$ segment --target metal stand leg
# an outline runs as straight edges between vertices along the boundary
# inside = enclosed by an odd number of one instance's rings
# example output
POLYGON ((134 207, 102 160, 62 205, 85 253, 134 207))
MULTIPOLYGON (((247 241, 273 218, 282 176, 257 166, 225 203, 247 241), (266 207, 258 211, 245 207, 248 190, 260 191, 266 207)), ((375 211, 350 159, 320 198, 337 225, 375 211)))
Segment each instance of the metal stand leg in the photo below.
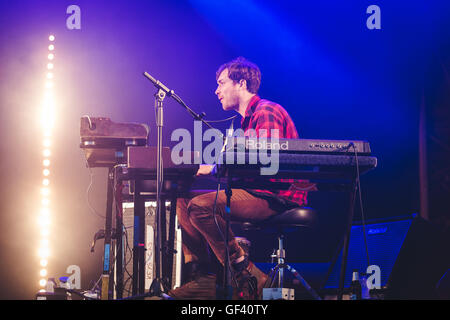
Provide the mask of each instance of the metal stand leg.
POLYGON ((271 279, 270 286, 271 288, 274 283, 274 281, 278 276, 278 288, 283 290, 284 282, 284 269, 286 269, 290 272, 299 280, 302 285, 315 300, 321 300, 321 298, 315 291, 297 271, 285 262, 284 236, 281 233, 278 237, 278 248, 277 253, 275 256, 277 259, 277 264, 271 271, 269 275, 269 279, 271 279))
POLYGON ((283 288, 284 274, 285 256, 285 252, 283 242, 284 238, 283 234, 278 237, 278 245, 279 243, 277 254, 279 268, 278 269, 278 284, 279 288, 283 288))
POLYGON ((123 242, 123 222, 122 199, 122 193, 123 185, 121 181, 116 184, 116 190, 115 194, 116 202, 116 240, 116 274, 116 299, 123 299, 123 261, 124 257, 123 242))
POLYGON ((111 250, 112 216, 113 193, 114 175, 114 171, 112 167, 108 170, 107 191, 107 195, 106 216, 105 229, 104 252, 103 263, 101 295, 101 300, 107 300, 111 298, 110 274, 111 272, 111 250))
POLYGON ((353 181, 352 190, 350 197, 350 205, 346 233, 344 237, 343 244, 343 248, 341 264, 340 276, 339 280, 338 295, 337 299, 342 301, 343 296, 343 292, 347 262, 348 252, 351 230, 353 222, 354 212, 354 207, 356 195, 356 188, 357 186, 356 181, 353 181))
POLYGON ((225 213, 224 217, 226 222, 225 235, 225 254, 224 261, 222 287, 218 286, 216 292, 216 298, 220 300, 232 300, 233 289, 231 283, 231 274, 232 270, 230 269, 229 250, 228 246, 229 242, 230 219, 232 190, 231 187, 231 173, 228 177, 228 180, 225 192, 226 194, 226 202, 225 213))
POLYGON ((134 228, 133 237, 134 235, 133 244, 133 270, 132 295, 134 296, 138 294, 142 295, 145 291, 145 202, 141 194, 141 181, 136 179, 135 184, 134 207, 134 228))

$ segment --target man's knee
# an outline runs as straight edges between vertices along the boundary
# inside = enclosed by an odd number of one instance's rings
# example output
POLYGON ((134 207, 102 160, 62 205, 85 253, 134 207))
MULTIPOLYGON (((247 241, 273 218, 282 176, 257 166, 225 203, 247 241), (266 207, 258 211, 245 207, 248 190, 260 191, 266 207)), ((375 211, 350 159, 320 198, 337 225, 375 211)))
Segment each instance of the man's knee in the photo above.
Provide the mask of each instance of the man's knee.
POLYGON ((192 199, 191 200, 188 204, 187 209, 189 217, 192 220, 199 220, 203 219, 211 214, 213 209, 214 203, 214 199, 213 197, 212 201, 210 197, 199 196, 192 199))

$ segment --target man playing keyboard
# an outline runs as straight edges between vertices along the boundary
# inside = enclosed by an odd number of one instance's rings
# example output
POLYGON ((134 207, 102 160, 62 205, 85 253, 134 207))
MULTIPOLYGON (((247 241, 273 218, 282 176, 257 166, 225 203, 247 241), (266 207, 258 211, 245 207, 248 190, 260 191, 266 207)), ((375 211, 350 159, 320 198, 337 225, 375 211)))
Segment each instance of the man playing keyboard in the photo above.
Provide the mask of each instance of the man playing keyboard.
MULTIPOLYGON (((225 190, 220 190, 216 198, 216 192, 206 193, 190 199, 178 199, 176 211, 179 223, 182 231, 183 249, 187 279, 184 285, 167 293, 174 299, 216 299, 216 276, 212 267, 212 253, 223 266, 225 261, 226 246, 223 239, 226 228, 225 214, 226 198, 225 190), (215 220, 212 212, 216 201, 215 220)), ((261 73, 257 66, 244 58, 240 57, 222 65, 216 73, 217 87, 215 92, 225 111, 234 110, 242 116, 241 127, 245 133, 256 132, 258 138, 262 134, 270 138, 272 128, 278 131, 278 138, 295 139, 299 137, 295 125, 286 110, 278 104, 261 98, 257 94, 261 81, 261 73)), ((305 205, 307 200, 307 192, 299 190, 294 182, 289 189, 275 193, 265 190, 232 189, 230 219, 239 221, 252 220, 264 220, 290 208, 305 205)), ((233 299, 261 299, 262 288, 268 277, 250 261, 234 237, 233 232, 229 230, 228 254, 233 278, 233 299)), ((212 173, 213 165, 201 165, 197 175, 207 175, 212 173)))

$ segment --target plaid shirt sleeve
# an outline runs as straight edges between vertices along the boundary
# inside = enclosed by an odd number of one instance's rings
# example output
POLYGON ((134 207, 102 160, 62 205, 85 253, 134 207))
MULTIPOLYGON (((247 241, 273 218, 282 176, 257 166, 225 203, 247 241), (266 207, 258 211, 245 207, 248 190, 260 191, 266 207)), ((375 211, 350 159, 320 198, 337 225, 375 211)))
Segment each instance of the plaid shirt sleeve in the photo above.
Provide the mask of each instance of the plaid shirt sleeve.
MULTIPOLYGON (((278 136, 280 138, 295 139, 299 137, 294 124, 285 110, 280 106, 272 102, 265 100, 260 100, 249 120, 245 132, 247 136, 265 137, 269 138, 278 136)), ((314 185, 305 180, 283 179, 269 179, 273 182, 287 182, 291 184, 289 189, 276 192, 277 195, 297 203, 302 206, 307 204, 307 190, 313 190, 314 185)), ((255 190, 255 191, 267 193, 273 193, 267 190, 255 190)))

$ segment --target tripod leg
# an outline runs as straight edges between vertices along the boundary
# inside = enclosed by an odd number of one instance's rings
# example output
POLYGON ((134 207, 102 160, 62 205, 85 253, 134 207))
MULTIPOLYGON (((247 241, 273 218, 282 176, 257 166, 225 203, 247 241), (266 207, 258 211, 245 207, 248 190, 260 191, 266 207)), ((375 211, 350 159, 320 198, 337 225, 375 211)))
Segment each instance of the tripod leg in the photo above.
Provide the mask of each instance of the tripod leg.
POLYGON ((317 300, 322 300, 321 298, 315 291, 306 281, 295 269, 290 266, 286 264, 286 268, 297 278, 305 289, 317 300))
POLYGON ((276 265, 276 266, 272 268, 267 280, 266 284, 268 283, 269 285, 267 286, 271 288, 274 284, 278 274, 278 270, 280 266, 278 265, 276 265), (269 284, 269 280, 270 278, 270 282, 269 284))

